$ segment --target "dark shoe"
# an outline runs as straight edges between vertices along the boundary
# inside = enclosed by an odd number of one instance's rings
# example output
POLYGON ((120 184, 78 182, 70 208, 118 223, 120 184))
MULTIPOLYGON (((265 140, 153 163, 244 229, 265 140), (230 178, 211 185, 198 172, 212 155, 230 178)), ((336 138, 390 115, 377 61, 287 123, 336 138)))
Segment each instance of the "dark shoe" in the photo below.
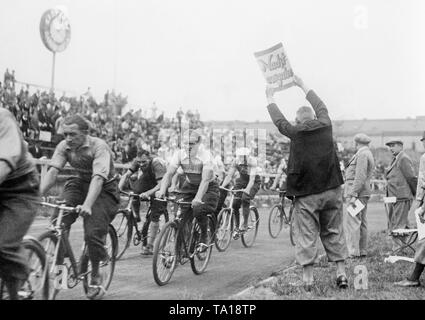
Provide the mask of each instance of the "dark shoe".
POLYGON ((418 287, 420 286, 420 282, 417 280, 418 281, 413 281, 406 279, 398 282, 395 282, 394 285, 402 287, 418 287))
POLYGON ((87 294, 86 293, 87 298, 92 300, 95 299, 100 299, 106 292, 106 291, 103 286, 103 279, 102 275, 99 274, 99 275, 92 277, 90 284, 88 287, 87 294))
POLYGON ((338 288, 342 289, 346 289, 348 286, 348 280, 346 276, 344 275, 340 275, 337 279, 336 281, 338 288))
POLYGON ((306 292, 311 292, 313 288, 313 283, 304 283, 303 287, 306 292))
POLYGON ((146 246, 142 248, 142 250, 141 255, 146 256, 148 256, 153 255, 153 251, 151 247, 150 246, 146 246))
POLYGON ((240 235, 240 231, 239 228, 235 228, 234 232, 233 233, 233 239, 235 240, 239 239, 240 235))

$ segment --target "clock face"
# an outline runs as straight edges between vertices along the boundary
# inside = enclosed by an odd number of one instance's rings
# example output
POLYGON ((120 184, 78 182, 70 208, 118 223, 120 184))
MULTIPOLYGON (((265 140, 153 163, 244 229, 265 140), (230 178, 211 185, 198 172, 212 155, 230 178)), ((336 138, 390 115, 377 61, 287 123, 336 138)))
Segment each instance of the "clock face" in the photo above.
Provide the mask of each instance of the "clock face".
POLYGON ((42 40, 44 44, 50 51, 55 52, 59 52, 64 51, 70 42, 71 30, 69 21, 65 14, 61 10, 55 9, 50 9, 44 13, 41 19, 40 26, 40 32, 42 40))

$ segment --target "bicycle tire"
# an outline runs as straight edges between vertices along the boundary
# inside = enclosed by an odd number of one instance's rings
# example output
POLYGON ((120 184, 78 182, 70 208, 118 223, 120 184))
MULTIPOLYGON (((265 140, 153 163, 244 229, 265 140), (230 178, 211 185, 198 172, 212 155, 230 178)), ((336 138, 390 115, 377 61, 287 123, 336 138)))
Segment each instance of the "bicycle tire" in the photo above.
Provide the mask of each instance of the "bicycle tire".
POLYGON ((166 223, 162 229, 154 246, 153 261, 152 260, 153 272, 153 276, 155 281, 159 286, 163 286, 169 282, 176 267, 177 261, 177 241, 179 230, 176 223, 173 221, 169 221, 171 222, 166 223))
POLYGON ((127 249, 130 245, 132 239, 133 227, 133 220, 130 213, 125 210, 119 210, 111 223, 115 230, 117 235, 117 247, 118 245, 116 260, 119 260, 124 254, 127 249))
POLYGON ((216 247, 219 252, 224 252, 228 248, 230 244, 232 239, 233 225, 233 216, 230 208, 223 208, 220 212, 217 219, 217 224, 216 233, 214 241, 216 247))
MULTIPOLYGON (((29 269, 29 273, 28 277, 19 291, 18 294, 20 300, 48 300, 49 296, 49 281, 47 276, 46 263, 46 256, 44 250, 36 239, 31 237, 26 236, 21 243, 21 247, 26 259, 27 259, 29 269), (31 263, 34 257, 35 263, 31 263)), ((7 300, 9 297, 5 283, 4 283, 0 277, 0 300, 7 300)))
POLYGON ((269 233, 272 238, 277 238, 281 231, 283 227, 283 216, 284 212, 281 211, 284 210, 280 204, 275 204, 271 209, 269 215, 268 223, 268 227, 269 233))
POLYGON ((212 243, 214 239, 214 235, 215 227, 213 219, 209 214, 208 216, 207 225, 208 240, 207 247, 205 251, 198 251, 198 245, 200 238, 200 228, 196 218, 193 220, 191 233, 191 237, 190 250, 191 256, 190 261, 192 270, 194 274, 199 275, 205 272, 211 257, 212 249, 212 243), (197 261, 201 262, 199 266, 197 261))
POLYGON ((48 271, 47 271, 50 290, 49 296, 49 300, 55 300, 60 291, 55 284, 56 283, 56 279, 58 275, 55 269, 56 265, 56 261, 53 261, 57 245, 58 239, 54 231, 47 231, 43 233, 38 237, 39 244, 40 243, 44 250, 46 258, 48 271))
MULTIPOLYGON (((99 269, 99 273, 106 272, 107 276, 105 277, 103 274, 103 285, 105 292, 108 290, 113 278, 114 273, 118 247, 118 241, 116 232, 113 226, 109 224, 105 245, 108 255, 108 260, 100 263, 99 269)), ((89 264, 90 264, 87 247, 87 245, 85 245, 80 261, 81 262, 80 271, 81 274, 88 273, 82 278, 84 293, 87 295, 90 279, 91 281, 91 272, 88 272, 90 268, 89 264)), ((92 300, 97 300, 102 298, 104 294, 95 296, 92 300)))
POLYGON ((258 232, 259 222, 259 216, 258 211, 256 207, 251 206, 250 208, 248 220, 248 230, 242 234, 241 239, 243 245, 248 248, 248 247, 252 247, 255 241, 258 232))

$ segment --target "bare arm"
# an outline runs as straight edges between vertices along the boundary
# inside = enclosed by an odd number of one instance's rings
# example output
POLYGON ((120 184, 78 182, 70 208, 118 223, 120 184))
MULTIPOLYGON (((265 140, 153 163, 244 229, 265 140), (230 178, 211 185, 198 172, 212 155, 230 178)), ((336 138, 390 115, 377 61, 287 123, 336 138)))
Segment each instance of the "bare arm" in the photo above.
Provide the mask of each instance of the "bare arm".
POLYGON ((227 175, 223 181, 221 185, 222 187, 226 187, 231 181, 231 180, 233 177, 235 173, 236 169, 236 168, 232 166, 229 170, 228 174, 227 175))
POLYGON ((59 169, 58 169, 54 167, 50 167, 45 176, 43 177, 42 177, 40 185, 40 194, 43 196, 47 195, 46 194, 55 183, 57 178, 58 172, 59 174, 59 169))
POLYGON ((202 176, 200 184, 196 195, 194 199, 194 201, 198 202, 202 202, 202 199, 206 192, 208 188, 209 183, 214 179, 214 173, 212 169, 208 168, 204 168, 202 172, 202 176))
POLYGON ((92 207, 97 199, 102 190, 102 187, 104 182, 104 178, 98 175, 94 175, 96 176, 93 176, 90 183, 88 192, 85 200, 83 204, 84 207, 88 206, 86 207, 92 208, 92 207))

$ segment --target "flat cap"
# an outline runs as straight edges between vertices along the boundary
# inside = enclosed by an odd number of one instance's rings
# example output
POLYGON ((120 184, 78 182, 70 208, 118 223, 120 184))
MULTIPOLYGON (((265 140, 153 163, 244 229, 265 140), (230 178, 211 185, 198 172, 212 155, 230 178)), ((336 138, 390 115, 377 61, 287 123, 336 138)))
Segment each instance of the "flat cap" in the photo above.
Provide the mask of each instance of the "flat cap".
POLYGON ((354 136, 354 141, 358 143, 365 144, 369 144, 371 141, 370 137, 363 133, 359 133, 354 136))
POLYGON ((403 145, 403 142, 400 140, 392 140, 390 141, 389 141, 385 144, 388 146, 395 144, 398 144, 403 145))

